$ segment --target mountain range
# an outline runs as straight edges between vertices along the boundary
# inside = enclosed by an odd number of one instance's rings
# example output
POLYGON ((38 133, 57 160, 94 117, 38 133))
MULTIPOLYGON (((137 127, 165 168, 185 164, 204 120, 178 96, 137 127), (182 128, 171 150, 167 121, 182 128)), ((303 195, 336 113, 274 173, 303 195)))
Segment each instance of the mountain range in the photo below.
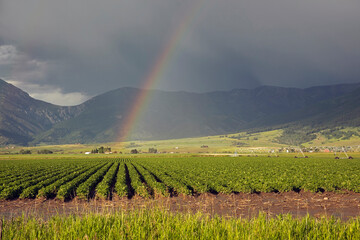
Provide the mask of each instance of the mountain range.
MULTIPOLYGON (((264 86, 253 89, 236 89, 229 91, 218 91, 206 93, 174 92, 151 90, 149 99, 143 108, 128 139, 137 140, 148 140, 203 136, 238 132, 246 130, 253 131, 264 129, 275 128, 308 129, 308 130, 344 126, 360 126, 360 83, 312 87, 307 89, 264 86)), ((94 97, 77 106, 58 106, 35 99, 20 89, 0 79, 0 145, 15 144, 24 145, 82 143, 109 142, 116 141, 121 127, 135 99, 141 90, 136 88, 119 88, 94 97)))

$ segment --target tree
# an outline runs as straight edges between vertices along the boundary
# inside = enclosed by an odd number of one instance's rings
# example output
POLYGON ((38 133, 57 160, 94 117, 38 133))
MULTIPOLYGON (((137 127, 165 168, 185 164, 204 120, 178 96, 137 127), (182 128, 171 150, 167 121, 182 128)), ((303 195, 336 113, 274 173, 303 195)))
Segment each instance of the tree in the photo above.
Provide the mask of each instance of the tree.
POLYGON ((44 150, 38 150, 38 154, 52 154, 53 152, 52 151, 47 149, 42 149, 44 150))
POLYGON ((105 151, 104 152, 104 147, 102 146, 98 149, 98 153, 104 153, 105 151))
POLYGON ((138 150, 137 149, 133 149, 129 152, 132 154, 137 154, 138 152, 138 150))
POLYGON ((111 148, 109 147, 105 147, 101 146, 101 147, 91 150, 91 153, 100 153, 111 152, 111 148))
POLYGON ((148 152, 151 153, 157 153, 157 149, 153 148, 149 148, 148 152))
POLYGON ((30 154, 33 153, 29 150, 26 150, 22 149, 20 150, 20 154, 30 154))

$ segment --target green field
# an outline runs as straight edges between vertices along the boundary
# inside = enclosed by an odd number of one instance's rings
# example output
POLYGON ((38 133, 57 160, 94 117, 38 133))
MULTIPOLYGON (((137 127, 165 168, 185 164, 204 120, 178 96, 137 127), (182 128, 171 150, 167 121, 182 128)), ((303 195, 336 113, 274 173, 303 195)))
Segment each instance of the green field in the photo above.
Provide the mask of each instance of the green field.
MULTIPOLYGON (((144 199, 176 197, 180 195, 191 196, 209 192, 213 194, 247 193, 299 191, 340 193, 349 191, 360 192, 360 155, 354 152, 354 159, 334 159, 333 153, 311 153, 308 158, 294 158, 297 154, 282 154, 278 157, 257 156, 247 155, 237 157, 223 156, 202 156, 190 154, 149 154, 127 155, 123 154, 103 155, 56 154, 48 155, 0 155, 0 202, 16 199, 56 199, 60 202, 65 200, 80 199, 92 201, 102 199, 109 204, 114 197, 144 199)), ((316 218, 308 216, 300 218, 287 215, 268 216, 264 212, 257 216, 241 218, 226 216, 210 215, 206 213, 169 212, 166 208, 152 209, 110 209, 103 212, 93 212, 90 207, 88 211, 70 215, 42 215, 5 218, 0 221, 2 239, 360 239, 360 221, 357 217, 345 220, 331 217, 316 218)))
POLYGON ((356 159, 335 159, 329 155, 319 154, 314 154, 309 158, 294 158, 289 155, 277 157, 234 157, 224 156, 220 157, 208 156, 203 157, 187 155, 150 156, 140 155, 133 157, 123 158, 113 155, 107 157, 99 155, 80 156, 76 155, 71 156, 51 155, 43 156, 39 155, 29 156, 24 160, 21 155, 14 156, 12 160, 0 160, 0 199, 51 198, 67 200, 77 197, 81 199, 88 199, 95 198, 110 199, 115 194, 121 197, 138 195, 144 198, 152 198, 158 196, 192 195, 202 193, 234 193, 243 192, 247 193, 266 192, 307 191, 316 192, 350 190, 348 191, 360 192, 360 161, 356 159))
MULTIPOLYGON (((33 154, 40 150, 48 149, 58 154, 75 154, 84 153, 101 146, 107 147, 111 147, 113 152, 121 152, 125 154, 130 153, 131 149, 136 149, 141 153, 147 153, 150 147, 156 149, 159 153, 165 153, 180 154, 195 153, 206 154, 210 153, 223 154, 233 154, 235 151, 247 153, 256 152, 265 154, 272 150, 277 151, 282 148, 293 148, 298 149, 299 145, 293 145, 289 142, 282 142, 278 139, 284 134, 282 129, 259 132, 241 132, 233 134, 225 134, 221 135, 200 137, 150 141, 131 141, 123 143, 117 143, 111 142, 107 143, 85 144, 49 145, 41 145, 28 147, 12 145, 4 147, 0 147, 0 154, 16 154, 23 150, 30 150, 33 154)), ((360 152, 360 140, 358 128, 344 128, 339 130, 323 130, 313 134, 317 137, 311 141, 300 144, 304 147, 311 148, 319 148, 323 149, 331 147, 351 146, 352 151, 360 152)))
POLYGON ((275 130, 266 132, 246 134, 246 132, 235 134, 222 135, 190 138, 150 141, 134 141, 122 143, 84 144, 52 145, 42 145, 29 147, 17 146, 9 146, 0 148, 0 154, 10 154, 19 153, 21 149, 30 150, 35 154, 38 150, 49 149, 55 153, 66 154, 75 154, 87 152, 100 146, 107 146, 111 147, 113 151, 125 153, 129 153, 131 149, 137 149, 141 152, 147 152, 149 148, 156 148, 158 152, 167 153, 233 153, 236 149, 243 148, 260 148, 275 149, 286 146, 286 145, 277 143, 276 138, 281 135, 281 130, 275 130), (208 146, 205 149, 204 146, 208 146))

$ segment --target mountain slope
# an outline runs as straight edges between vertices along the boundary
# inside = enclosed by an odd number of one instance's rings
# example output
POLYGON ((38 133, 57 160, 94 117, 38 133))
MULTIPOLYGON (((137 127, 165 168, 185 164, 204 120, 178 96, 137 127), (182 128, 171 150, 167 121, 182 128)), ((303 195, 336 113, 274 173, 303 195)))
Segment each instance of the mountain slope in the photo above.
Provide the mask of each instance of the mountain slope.
POLYGON ((306 126, 310 126, 318 128, 325 128, 334 127, 338 125, 343 126, 356 126, 360 124, 360 86, 352 91, 343 95, 320 101, 315 101, 302 108, 291 111, 285 114, 280 114, 276 116, 272 116, 266 121, 262 120, 255 123, 258 126, 262 125, 267 126, 270 124, 274 125, 279 124, 306 126))
MULTIPOLYGON (((315 128, 339 126, 360 126, 360 84, 342 84, 343 85, 313 87, 306 89, 289 88, 265 86, 253 89, 236 89, 229 91, 221 91, 206 93, 170 92, 154 90, 149 93, 150 99, 144 106, 133 127, 129 138, 143 140, 180 138, 212 135, 237 132, 249 129, 270 128, 279 127, 289 129, 288 133, 292 133, 292 129, 302 133, 306 128, 309 134, 315 128)), ((117 140, 122 124, 140 91, 135 88, 120 88, 97 96, 77 106, 71 107, 61 107, 31 98, 28 94, 12 85, 0 80, 0 145, 11 144, 35 144, 42 143, 51 144, 108 142, 117 140)))
POLYGON ((302 110, 293 115, 291 120, 295 118, 302 120, 297 122, 302 125, 307 125, 319 128, 323 127, 330 128, 340 126, 360 126, 360 87, 350 93, 336 98, 325 101, 320 102, 302 110))
POLYGON ((325 130, 330 132, 349 127, 355 130, 354 134, 360 134, 355 128, 360 127, 360 88, 358 88, 347 94, 337 97, 310 104, 303 108, 283 114, 271 116, 266 120, 262 119, 252 124, 257 127, 264 126, 277 126, 274 128, 279 128, 284 129, 283 133, 278 139, 280 143, 292 145, 298 145, 302 143, 309 142, 317 137, 319 133, 321 133, 325 130))
POLYGON ((0 145, 9 144, 25 144, 29 141, 36 135, 49 129, 56 123, 72 118, 81 112, 79 107, 61 107, 31 98, 27 93, 0 79, 0 145))
MULTIPOLYGON (((154 139, 165 139, 212 135, 235 132, 256 127, 266 127, 294 121, 294 118, 289 118, 289 113, 294 114, 322 101, 327 101, 348 94, 360 84, 344 84, 342 85, 315 87, 303 89, 263 86, 255 89, 238 89, 230 91, 222 91, 207 93, 200 93, 152 91, 150 101, 145 106, 134 126, 129 139, 149 140, 154 139)), ((120 88, 95 97, 77 107, 83 111, 74 117, 56 124, 49 130, 38 135, 32 143, 74 143, 107 142, 116 140, 124 119, 132 105, 133 101, 139 93, 139 89, 133 88, 120 88)), ((317 114, 316 112, 309 113, 309 117, 317 114)))

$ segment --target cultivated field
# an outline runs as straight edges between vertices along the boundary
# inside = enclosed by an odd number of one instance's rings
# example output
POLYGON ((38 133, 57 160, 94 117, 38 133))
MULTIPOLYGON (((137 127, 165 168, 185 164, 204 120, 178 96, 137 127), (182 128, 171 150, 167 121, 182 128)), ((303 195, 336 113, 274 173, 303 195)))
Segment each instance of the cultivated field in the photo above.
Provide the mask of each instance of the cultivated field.
POLYGON ((359 207, 360 199, 360 163, 358 154, 353 154, 354 159, 335 159, 332 154, 313 154, 308 158, 294 158, 295 155, 280 155, 280 157, 250 156, 232 157, 228 156, 154 155, 58 155, 8 155, 0 157, 0 207, 2 239, 145 239, 177 239, 181 238, 192 239, 294 239, 314 238, 319 239, 355 239, 360 237, 359 207))
POLYGON ((277 157, 191 157, 191 156, 119 158, 113 156, 108 158, 102 157, 93 158, 81 156, 70 158, 51 159, 50 155, 47 159, 5 160, 0 161, 0 199, 53 198, 64 200, 70 200, 75 197, 86 200, 95 198, 100 199, 111 199, 113 195, 130 198, 136 195, 145 198, 152 198, 158 196, 167 197, 181 195, 197 195, 203 193, 224 194, 239 193, 282 192, 296 191, 325 192, 336 192, 347 191, 360 192, 360 161, 356 159, 337 159, 326 157, 305 158, 277 157))

